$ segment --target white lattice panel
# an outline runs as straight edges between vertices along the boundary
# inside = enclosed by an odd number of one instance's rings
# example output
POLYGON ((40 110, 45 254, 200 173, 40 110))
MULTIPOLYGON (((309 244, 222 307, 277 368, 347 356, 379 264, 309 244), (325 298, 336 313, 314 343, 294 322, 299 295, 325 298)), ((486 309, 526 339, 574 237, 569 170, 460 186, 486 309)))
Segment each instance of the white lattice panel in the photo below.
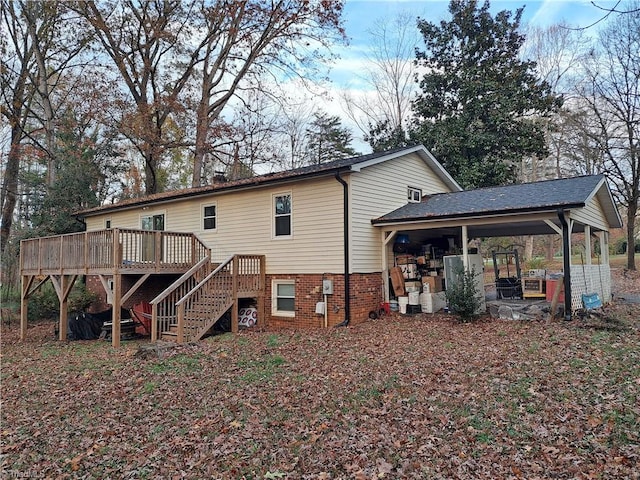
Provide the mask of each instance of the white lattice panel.
POLYGON ((604 303, 609 303, 611 298, 611 278, 609 265, 572 265, 570 269, 571 281, 572 299, 571 297, 572 310, 583 308, 582 301, 582 294, 587 293, 597 293, 604 303))

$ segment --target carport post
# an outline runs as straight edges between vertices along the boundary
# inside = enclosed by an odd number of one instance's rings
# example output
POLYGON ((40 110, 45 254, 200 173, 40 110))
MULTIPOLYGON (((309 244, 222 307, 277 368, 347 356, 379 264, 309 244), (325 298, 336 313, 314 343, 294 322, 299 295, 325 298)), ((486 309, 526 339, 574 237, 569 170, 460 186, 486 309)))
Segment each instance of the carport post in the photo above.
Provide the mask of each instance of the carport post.
POLYGON ((468 233, 467 226, 463 224, 461 228, 462 232, 462 238, 463 260, 463 264, 465 271, 469 269, 468 248, 468 233))
POLYGON ((584 225, 585 248, 585 255, 586 265, 592 265, 592 254, 591 231, 591 227, 588 225, 584 225))
POLYGON ((390 302, 389 293, 389 270, 387 250, 389 242, 394 238, 397 232, 398 231, 394 230, 389 232, 381 231, 382 239, 382 256, 381 254, 382 262, 383 290, 383 302, 390 302))
POLYGON ((571 310, 572 307, 571 302, 571 286, 570 263, 571 259, 570 238, 570 229, 566 219, 564 210, 559 209, 557 213, 562 227, 563 256, 564 284, 565 296, 564 300, 565 320, 571 320, 572 313, 571 310))

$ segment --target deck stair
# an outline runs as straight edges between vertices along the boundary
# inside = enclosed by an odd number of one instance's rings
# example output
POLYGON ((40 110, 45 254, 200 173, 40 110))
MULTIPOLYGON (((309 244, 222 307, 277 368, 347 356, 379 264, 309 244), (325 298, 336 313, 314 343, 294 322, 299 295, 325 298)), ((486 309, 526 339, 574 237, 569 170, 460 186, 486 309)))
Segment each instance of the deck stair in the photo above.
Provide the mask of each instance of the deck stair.
MULTIPOLYGON (((232 307, 237 306, 238 299, 244 297, 254 297, 261 300, 264 289, 264 257, 255 255, 232 255, 200 280, 194 286, 193 279, 199 269, 194 268, 190 275, 186 274, 152 301, 152 340, 172 340, 180 343, 200 340, 232 307), (173 292, 180 291, 180 298, 176 300, 176 296, 173 292), (187 291, 184 285, 190 285, 193 287, 187 291)), ((232 316, 232 331, 237 331, 237 317, 232 316)))

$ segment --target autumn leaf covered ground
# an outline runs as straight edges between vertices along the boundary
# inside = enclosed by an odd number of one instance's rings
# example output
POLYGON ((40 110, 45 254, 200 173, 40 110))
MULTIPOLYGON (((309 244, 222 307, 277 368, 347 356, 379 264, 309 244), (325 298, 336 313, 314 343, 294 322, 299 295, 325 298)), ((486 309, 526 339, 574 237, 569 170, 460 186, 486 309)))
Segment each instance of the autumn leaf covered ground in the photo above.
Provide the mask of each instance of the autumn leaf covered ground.
POLYGON ((607 311, 612 320, 536 321, 487 320, 462 325, 446 314, 386 317, 353 327, 316 331, 244 332, 213 337, 196 344, 173 348, 164 358, 135 356, 140 342, 125 342, 119 350, 102 341, 55 342, 52 323, 31 324, 27 342, 19 343, 16 325, 2 327, 2 478, 123 478, 318 479, 429 478, 456 479, 640 478, 640 305, 616 304, 607 311))

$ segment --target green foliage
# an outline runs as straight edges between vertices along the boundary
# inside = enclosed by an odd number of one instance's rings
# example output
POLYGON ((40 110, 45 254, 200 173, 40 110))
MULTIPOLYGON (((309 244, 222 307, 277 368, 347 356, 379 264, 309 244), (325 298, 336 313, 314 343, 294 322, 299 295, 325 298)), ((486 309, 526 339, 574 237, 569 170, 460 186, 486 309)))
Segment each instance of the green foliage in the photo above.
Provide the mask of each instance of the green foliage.
POLYGON ((546 262, 544 258, 540 257, 533 257, 527 261, 526 266, 527 269, 545 269, 546 267, 546 262))
POLYGON ((319 164, 328 162, 357 155, 357 152, 349 146, 352 141, 352 133, 346 128, 341 126, 340 118, 336 116, 330 116, 323 112, 315 112, 314 118, 306 132, 306 136, 308 143, 309 164, 319 164))
POLYGON ((388 121, 380 122, 375 125, 370 126, 369 130, 369 134, 363 139, 368 142, 372 148, 374 152, 378 152, 396 148, 409 146, 411 142, 407 137, 407 132, 401 127, 397 127, 393 128, 388 121))
POLYGON ((40 202, 36 205, 33 217, 33 231, 37 236, 70 233, 84 230, 84 224, 77 218, 76 211, 97 206, 108 176, 115 173, 114 167, 108 165, 116 156, 107 138, 100 138, 97 132, 88 133, 73 112, 68 112, 61 121, 56 138, 56 150, 52 153, 55 157, 55 182, 46 188, 40 202))
MULTIPOLYGON (((30 297, 28 307, 28 319, 32 321, 57 317, 60 311, 58 298, 54 288, 50 283, 46 283, 36 292, 30 297)), ((80 312, 85 310, 97 299, 95 294, 88 291, 83 283, 76 282, 69 295, 68 302, 68 314, 80 312)))
MULTIPOLYGON (((610 253, 616 255, 621 255, 627 253, 627 239, 623 237, 624 238, 619 238, 616 242, 610 245, 610 253)), ((634 249, 635 253, 640 253, 640 239, 636 239, 634 249)))
POLYGON ((418 26, 424 38, 426 50, 417 52, 418 63, 427 71, 420 81, 421 93, 413 103, 414 123, 410 136, 413 141, 425 144, 459 183, 465 188, 471 188, 504 184, 514 182, 516 167, 524 157, 544 156, 546 152, 544 132, 535 119, 549 115, 561 105, 561 99, 553 95, 548 83, 537 81, 534 62, 524 62, 519 59, 519 51, 525 38, 518 32, 523 9, 499 12, 494 19, 490 14, 488 0, 480 8, 476 0, 452 0, 448 7, 453 19, 436 24, 419 19, 418 26))
POLYGON ((467 270, 462 268, 456 272, 457 278, 457 282, 451 282, 451 285, 447 285, 446 296, 451 312, 457 316, 463 322, 468 322, 474 320, 477 316, 476 312, 481 305, 481 294, 478 290, 476 282, 476 278, 477 274, 474 268, 467 270))

